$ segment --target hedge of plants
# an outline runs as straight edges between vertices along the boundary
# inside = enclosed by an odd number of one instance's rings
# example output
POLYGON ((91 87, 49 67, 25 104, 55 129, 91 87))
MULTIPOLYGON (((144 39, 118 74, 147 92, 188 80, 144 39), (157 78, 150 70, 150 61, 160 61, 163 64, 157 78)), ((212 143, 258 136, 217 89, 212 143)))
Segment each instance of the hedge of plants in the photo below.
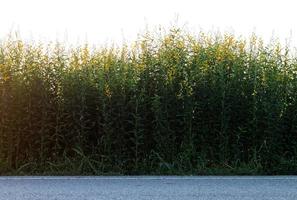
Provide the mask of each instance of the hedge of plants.
POLYGON ((162 35, 146 33, 131 45, 92 48, 87 45, 76 47, 67 47, 62 44, 42 44, 25 42, 15 37, 2 40, 0 46, 0 174, 197 174, 297 174, 297 58, 289 47, 282 46, 277 42, 266 45, 255 35, 248 39, 241 39, 229 34, 189 34, 176 27, 162 35))

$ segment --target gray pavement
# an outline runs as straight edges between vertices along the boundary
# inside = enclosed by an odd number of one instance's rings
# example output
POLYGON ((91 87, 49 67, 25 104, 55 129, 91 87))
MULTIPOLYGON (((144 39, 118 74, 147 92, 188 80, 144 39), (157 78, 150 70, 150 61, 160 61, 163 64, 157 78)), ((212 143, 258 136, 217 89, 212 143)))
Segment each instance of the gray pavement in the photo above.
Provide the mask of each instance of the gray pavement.
POLYGON ((204 176, 200 177, 192 176, 185 176, 181 177, 175 176, 144 176, 136 177, 127 176, 123 177, 0 177, 0 200, 151 200, 155 199, 160 200, 297 200, 297 176, 246 176, 242 177, 238 176, 229 177, 211 176, 204 176))

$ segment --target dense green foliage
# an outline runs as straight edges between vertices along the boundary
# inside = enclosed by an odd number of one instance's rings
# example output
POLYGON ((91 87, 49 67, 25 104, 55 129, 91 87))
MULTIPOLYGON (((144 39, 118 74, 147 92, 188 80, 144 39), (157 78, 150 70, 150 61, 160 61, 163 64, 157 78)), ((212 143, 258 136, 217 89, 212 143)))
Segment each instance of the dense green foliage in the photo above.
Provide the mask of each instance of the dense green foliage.
POLYGON ((174 28, 169 33, 162 36, 145 35, 130 47, 90 49, 87 45, 83 47, 66 49, 61 45, 33 45, 17 39, 9 39, 1 42, 0 50, 0 174, 18 173, 29 174, 104 174, 108 173, 137 174, 271 174, 297 173, 297 58, 291 55, 288 48, 284 48, 277 44, 263 45, 260 39, 253 37, 248 40, 237 39, 230 35, 221 35, 209 36, 201 33, 196 37, 174 28))

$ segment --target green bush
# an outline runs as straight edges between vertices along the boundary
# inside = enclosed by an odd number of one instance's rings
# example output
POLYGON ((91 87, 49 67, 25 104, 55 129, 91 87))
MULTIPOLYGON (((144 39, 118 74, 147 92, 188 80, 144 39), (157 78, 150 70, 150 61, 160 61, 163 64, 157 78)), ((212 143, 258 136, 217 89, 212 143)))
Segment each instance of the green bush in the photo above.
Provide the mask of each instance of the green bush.
POLYGON ((23 43, 19 38, 1 41, 0 51, 0 174, 47 174, 280 174, 284 173, 297 174, 296 162, 297 146, 297 61, 287 47, 283 47, 277 43, 266 45, 259 39, 254 36, 247 40, 238 39, 231 35, 223 35, 209 36, 201 33, 197 36, 188 34, 176 28, 162 36, 156 36, 148 33, 130 46, 91 49, 87 46, 67 48, 59 44, 51 45, 23 43))

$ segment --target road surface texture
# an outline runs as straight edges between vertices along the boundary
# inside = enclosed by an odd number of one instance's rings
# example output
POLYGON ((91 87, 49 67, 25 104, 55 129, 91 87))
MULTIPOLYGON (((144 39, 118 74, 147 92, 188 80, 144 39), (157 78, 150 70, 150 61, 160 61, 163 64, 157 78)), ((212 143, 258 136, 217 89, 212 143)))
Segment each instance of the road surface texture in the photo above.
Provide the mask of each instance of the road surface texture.
POLYGON ((0 200, 297 200, 297 177, 293 176, 247 177, 227 177, 209 176, 197 177, 193 176, 179 177, 175 176, 161 177, 150 176, 132 177, 126 177, 0 177, 0 200))

